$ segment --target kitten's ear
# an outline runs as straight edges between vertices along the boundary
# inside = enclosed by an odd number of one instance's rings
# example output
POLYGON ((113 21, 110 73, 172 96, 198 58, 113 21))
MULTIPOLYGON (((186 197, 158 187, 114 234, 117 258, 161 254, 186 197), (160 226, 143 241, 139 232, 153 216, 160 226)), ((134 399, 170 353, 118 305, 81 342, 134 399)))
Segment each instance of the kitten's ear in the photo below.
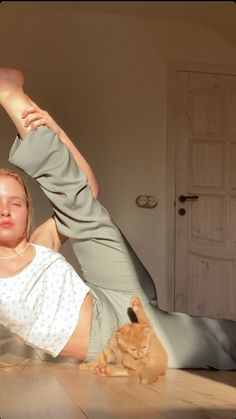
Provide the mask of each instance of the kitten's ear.
POLYGON ((144 336, 152 335, 153 334, 153 330, 148 326, 144 328, 143 331, 144 336))
POLYGON ((128 307, 127 312, 128 315, 131 322, 134 323, 138 323, 138 319, 137 316, 132 307, 128 307))

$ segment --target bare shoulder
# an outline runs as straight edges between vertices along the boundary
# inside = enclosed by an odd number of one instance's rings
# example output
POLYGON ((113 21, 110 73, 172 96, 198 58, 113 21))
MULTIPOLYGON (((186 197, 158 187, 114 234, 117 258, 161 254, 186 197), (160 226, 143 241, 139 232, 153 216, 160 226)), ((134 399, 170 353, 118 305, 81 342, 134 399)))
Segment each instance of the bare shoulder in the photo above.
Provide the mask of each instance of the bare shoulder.
POLYGON ((58 232, 55 221, 53 217, 48 218, 45 222, 41 224, 35 229, 31 235, 30 240, 31 243, 33 243, 41 245, 49 248, 55 251, 58 251, 62 245, 67 239, 58 232))

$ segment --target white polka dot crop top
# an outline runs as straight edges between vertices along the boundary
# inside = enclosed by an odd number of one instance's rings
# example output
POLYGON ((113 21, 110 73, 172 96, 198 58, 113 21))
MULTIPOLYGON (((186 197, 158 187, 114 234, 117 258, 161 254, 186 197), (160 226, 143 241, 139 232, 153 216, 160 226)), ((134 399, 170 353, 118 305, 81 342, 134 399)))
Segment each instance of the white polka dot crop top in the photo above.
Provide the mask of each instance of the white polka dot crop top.
POLYGON ((87 286, 82 280, 71 265, 65 259, 61 254, 39 245, 34 245, 36 253, 34 258, 30 264, 21 272, 13 276, 0 279, 0 323, 22 338, 25 342, 31 346, 39 348, 55 357, 59 354, 71 336, 76 326, 79 316, 81 306, 89 290, 87 286))

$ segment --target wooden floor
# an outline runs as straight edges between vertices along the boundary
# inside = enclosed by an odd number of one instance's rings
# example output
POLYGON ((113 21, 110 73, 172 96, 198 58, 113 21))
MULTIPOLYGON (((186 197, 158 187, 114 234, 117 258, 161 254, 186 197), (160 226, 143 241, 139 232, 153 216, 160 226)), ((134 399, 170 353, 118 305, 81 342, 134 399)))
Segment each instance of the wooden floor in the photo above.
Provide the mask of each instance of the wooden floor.
POLYGON ((169 369, 166 376, 161 378, 153 385, 143 386, 139 384, 137 377, 121 378, 111 378, 96 376, 83 372, 79 372, 76 364, 64 363, 57 364, 49 362, 39 362, 35 360, 21 365, 0 370, 0 419, 7 419, 107 419, 119 419, 123 418, 136 419, 236 419, 236 371, 228 372, 189 370, 179 370, 169 369))

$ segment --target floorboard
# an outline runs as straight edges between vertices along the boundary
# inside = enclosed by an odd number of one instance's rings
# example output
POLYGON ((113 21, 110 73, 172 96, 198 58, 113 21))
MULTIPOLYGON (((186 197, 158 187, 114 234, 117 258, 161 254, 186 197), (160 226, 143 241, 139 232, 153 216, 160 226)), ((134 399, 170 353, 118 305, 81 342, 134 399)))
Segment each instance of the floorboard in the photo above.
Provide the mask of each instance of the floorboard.
POLYGON ((181 370, 169 369, 165 377, 161 377, 158 382, 146 386, 139 384, 138 377, 100 377, 83 371, 79 371, 76 364, 64 363, 39 362, 35 360, 19 366, 4 368, 0 369, 0 419, 113 419, 200 419, 236 419, 236 371, 221 372, 223 371, 181 370))

